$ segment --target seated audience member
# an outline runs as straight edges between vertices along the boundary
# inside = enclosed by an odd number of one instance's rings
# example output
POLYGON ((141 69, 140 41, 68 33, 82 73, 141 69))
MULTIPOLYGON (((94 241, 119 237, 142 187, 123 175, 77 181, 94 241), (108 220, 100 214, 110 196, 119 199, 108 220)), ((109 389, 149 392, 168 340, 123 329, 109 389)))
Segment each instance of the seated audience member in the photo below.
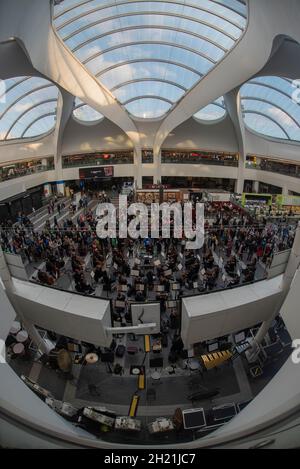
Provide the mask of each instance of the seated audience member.
POLYGON ((51 286, 55 283, 55 281, 53 277, 47 274, 47 273, 40 270, 38 270, 38 274, 37 277, 40 282, 40 283, 51 286))
POLYGON ((83 274, 81 274, 76 284, 75 288, 77 292, 90 294, 95 292, 95 288, 94 290, 86 281, 83 274))
POLYGON ((135 301, 139 302, 143 302, 145 301, 145 297, 144 292, 138 291, 137 290, 135 297, 135 301))

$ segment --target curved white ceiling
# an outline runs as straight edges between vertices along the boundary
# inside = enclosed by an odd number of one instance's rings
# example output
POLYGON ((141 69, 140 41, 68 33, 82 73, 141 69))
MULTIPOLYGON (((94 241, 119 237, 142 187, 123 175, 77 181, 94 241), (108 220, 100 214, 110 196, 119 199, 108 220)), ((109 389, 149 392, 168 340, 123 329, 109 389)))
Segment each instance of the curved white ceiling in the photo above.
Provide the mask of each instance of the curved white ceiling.
POLYGON ((134 117, 145 118, 158 118, 164 115, 204 76, 210 71, 235 44, 245 30, 247 19, 247 8, 243 0, 139 0, 135 1, 117 0, 65 0, 55 7, 54 24, 60 36, 75 55, 96 78, 112 92, 115 97, 134 117))
POLYGON ((296 82, 287 78, 282 78, 273 76, 267 77, 259 77, 251 80, 241 88, 240 93, 244 121, 248 128, 258 133, 268 137, 300 142, 300 95, 299 91, 300 81, 296 82))
POLYGON ((74 106, 73 115, 78 121, 85 123, 96 123, 102 120, 104 117, 103 115, 88 105, 86 104, 78 98, 75 98, 74 106))
POLYGON ((7 140, 36 137, 47 133, 55 127, 57 110, 58 95, 59 91, 57 87, 47 80, 37 77, 28 77, 24 76, 5 80, 1 82, 0 97, 0 140, 7 140))
POLYGON ((194 118, 197 120, 210 122, 213 123, 216 121, 223 119, 226 115, 227 113, 225 105, 224 98, 220 97, 212 103, 207 106, 199 111, 195 114, 194 113, 194 118))

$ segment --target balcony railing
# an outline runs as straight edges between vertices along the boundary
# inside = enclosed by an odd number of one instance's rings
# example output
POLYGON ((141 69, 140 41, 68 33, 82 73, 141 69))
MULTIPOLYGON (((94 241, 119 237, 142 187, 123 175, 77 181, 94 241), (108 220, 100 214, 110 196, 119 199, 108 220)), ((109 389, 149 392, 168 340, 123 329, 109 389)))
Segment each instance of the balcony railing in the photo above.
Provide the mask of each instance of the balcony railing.
POLYGON ((53 164, 34 166, 33 166, 29 168, 15 168, 8 170, 10 171, 0 169, 0 182, 4 182, 10 180, 22 177, 36 174, 52 170, 54 170, 54 162, 53 164))
POLYGON ((97 166, 101 165, 102 166, 109 165, 109 166, 121 164, 134 164, 134 159, 133 155, 122 155, 120 156, 112 157, 107 159, 101 158, 94 158, 92 159, 84 157, 81 159, 74 159, 74 160, 67 158, 63 159, 62 166, 64 169, 69 168, 79 167, 86 166, 97 166))
POLYGON ((257 164, 250 162, 246 162, 246 166, 245 164, 246 169, 252 169, 264 171, 271 172, 275 173, 292 177, 300 178, 300 166, 296 165, 286 165, 278 163, 273 163, 269 162, 266 164, 257 164))
POLYGON ((162 164, 197 164, 208 165, 219 166, 238 167, 238 160, 234 159, 201 158, 202 157, 196 156, 195 157, 188 155, 184 155, 172 156, 162 155, 162 164))

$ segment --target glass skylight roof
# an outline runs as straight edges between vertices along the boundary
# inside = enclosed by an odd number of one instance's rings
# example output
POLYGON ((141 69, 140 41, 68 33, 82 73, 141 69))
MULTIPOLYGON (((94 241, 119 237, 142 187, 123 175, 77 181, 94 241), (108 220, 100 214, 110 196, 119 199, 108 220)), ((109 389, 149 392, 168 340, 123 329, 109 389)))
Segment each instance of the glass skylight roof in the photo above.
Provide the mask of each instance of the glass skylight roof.
POLYGON ((75 55, 100 82, 107 87, 132 116, 147 118, 163 117, 181 98, 184 94, 212 69, 235 44, 245 30, 247 19, 247 8, 243 0, 156 0, 152 1, 142 0, 133 1, 117 0, 64 0, 61 4, 57 5, 54 12, 54 24, 60 36, 75 55))
POLYGON ((241 88, 240 94, 243 113, 245 124, 252 130, 266 136, 285 140, 300 141, 300 104, 294 99, 295 93, 298 98, 299 94, 296 86, 291 79, 275 77, 259 77, 250 81, 241 88))
POLYGON ((16 78, 8 79, 4 81, 4 87, 1 87, 0 98, 0 140, 6 140, 37 137, 47 133, 55 127, 56 120, 58 93, 58 88, 50 82, 42 78, 36 77, 18 77, 16 78))
POLYGON ((223 97, 220 97, 215 101, 199 111, 195 114, 194 113, 194 118, 201 121, 206 121, 210 122, 217 121, 225 117, 226 113, 226 109, 223 97))
POLYGON ((103 115, 88 105, 83 102, 78 98, 75 98, 75 103, 73 113, 74 116, 77 120, 88 123, 95 123, 100 121, 104 118, 103 115))

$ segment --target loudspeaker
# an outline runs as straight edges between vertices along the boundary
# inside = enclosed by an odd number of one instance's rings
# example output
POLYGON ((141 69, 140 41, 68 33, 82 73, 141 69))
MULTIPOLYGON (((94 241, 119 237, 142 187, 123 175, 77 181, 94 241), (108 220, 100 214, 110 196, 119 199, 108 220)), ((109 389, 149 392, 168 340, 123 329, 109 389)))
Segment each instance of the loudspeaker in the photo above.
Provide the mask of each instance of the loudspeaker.
POLYGON ((104 352, 106 353, 102 353, 101 357, 101 361, 107 363, 113 363, 114 361, 114 353, 112 352, 104 352))
POLYGON ((150 361, 150 367, 153 368, 162 368, 163 366, 163 358, 161 357, 157 357, 159 358, 151 358, 150 361))

